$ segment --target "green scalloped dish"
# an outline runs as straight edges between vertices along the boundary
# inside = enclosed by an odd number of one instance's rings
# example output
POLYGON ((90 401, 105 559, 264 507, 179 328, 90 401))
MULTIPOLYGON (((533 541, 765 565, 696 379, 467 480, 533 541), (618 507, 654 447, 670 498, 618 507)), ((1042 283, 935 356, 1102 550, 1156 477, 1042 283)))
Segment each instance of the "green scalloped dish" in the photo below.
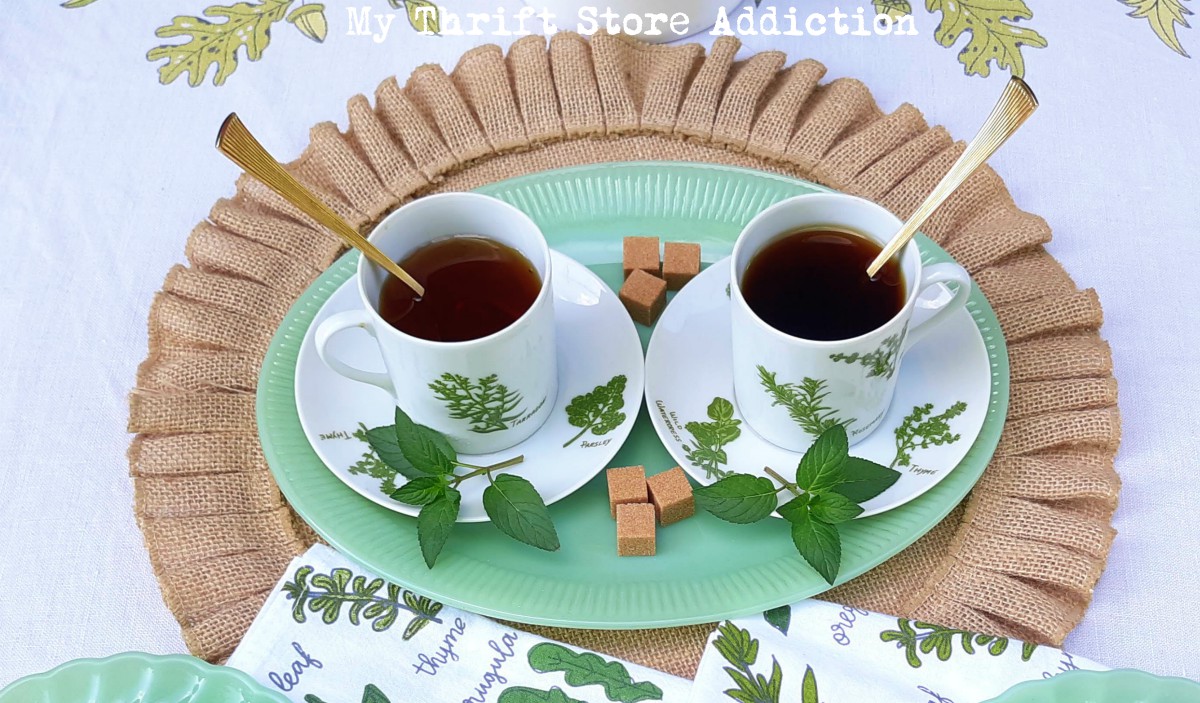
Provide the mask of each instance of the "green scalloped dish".
POLYGON ((986 703, 1200 703, 1200 683, 1186 678, 1161 677, 1131 668, 1107 671, 1070 671, 1047 679, 1031 681, 1019 684, 986 703))
POLYGON ((182 655, 155 655, 137 652, 127 652, 100 659, 78 659, 67 662, 49 671, 19 679, 0 691, 0 703, 186 703, 289 703, 285 696, 265 688, 245 673, 228 667, 212 665, 193 657, 182 655))
MULTIPOLYGON (((787 531, 772 521, 747 526, 728 524, 704 513, 659 531, 655 558, 618 558, 603 475, 551 508, 563 548, 550 554, 513 541, 486 523, 458 525, 432 571, 424 566, 415 533, 415 520, 364 500, 325 467, 309 445, 298 420, 294 391, 295 363, 303 337, 325 298, 352 274, 357 254, 349 253, 316 280, 288 312, 267 352, 258 388, 257 417, 264 452, 276 481, 292 506, 328 542, 350 558, 397 583, 461 609, 525 623, 582 628, 648 628, 708 622, 758 612, 824 592, 830 586, 798 556, 787 531)), ((503 199, 528 213, 543 230, 551 246, 587 265, 611 286, 621 285, 621 236, 653 233, 667 240, 700 242, 707 263, 728 255, 743 225, 766 206, 793 195, 829 190, 817 185, 767 173, 705 164, 636 162, 585 166, 533 174, 487 185, 478 191, 503 199)), ((999 441, 1007 409, 1009 368, 1000 326, 982 294, 975 290, 968 305, 990 351, 993 393, 984 427, 963 461, 930 491, 902 507, 842 526, 843 558, 839 582, 847 581, 887 560, 934 527, 965 497, 985 469, 999 441)), ((632 434, 610 465, 644 464, 653 472, 676 464, 656 436, 643 406, 632 434)), ((949 260, 950 256, 922 235, 921 250, 931 260, 949 260)), ((651 330, 638 327, 645 346, 651 330)))

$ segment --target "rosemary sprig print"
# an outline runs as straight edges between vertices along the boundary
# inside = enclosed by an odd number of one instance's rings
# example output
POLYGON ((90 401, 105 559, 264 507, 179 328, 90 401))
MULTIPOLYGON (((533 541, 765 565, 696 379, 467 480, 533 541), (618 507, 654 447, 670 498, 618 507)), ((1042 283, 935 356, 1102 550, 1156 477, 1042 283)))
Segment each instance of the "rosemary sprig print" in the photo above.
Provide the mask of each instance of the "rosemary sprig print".
MULTIPOLYGON (((897 649, 904 650, 907 662, 912 668, 920 668, 923 662, 920 655, 934 653, 939 661, 948 661, 953 653, 955 638, 959 638, 961 650, 968 655, 974 655, 977 647, 986 647, 985 651, 992 656, 999 656, 1006 651, 1010 643, 1008 638, 997 636, 974 633, 966 630, 950 628, 929 623, 898 618, 898 630, 886 630, 880 633, 881 640, 885 642, 895 642, 897 649)), ((1022 644, 1021 661, 1029 661, 1038 645, 1027 642, 1022 644)))
POLYGON ((759 647, 759 641, 751 637, 748 631, 738 627, 729 620, 718 627, 718 635, 713 642, 713 647, 730 665, 723 668, 737 687, 723 691, 727 696, 740 703, 779 703, 782 689, 783 672, 777 660, 773 656, 770 678, 765 677, 761 674, 755 674, 751 668, 756 664, 759 647))
POLYGON ((590 392, 574 397, 566 409, 569 423, 573 426, 582 428, 576 435, 562 445, 565 449, 590 430, 593 435, 601 436, 614 430, 625 421, 626 415, 622 410, 624 406, 624 396, 627 380, 626 375, 615 375, 607 384, 597 386, 590 392))
POLYGON ((907 328, 903 331, 885 338, 880 347, 871 352, 861 355, 857 353, 845 354, 839 353, 831 354, 829 358, 833 361, 859 365, 867 369, 867 378, 882 377, 889 379, 894 375, 899 354, 907 328))
POLYGON ((466 419, 472 423, 470 430, 477 433, 489 433, 508 429, 521 414, 517 410, 522 400, 521 394, 510 390, 498 380, 498 376, 494 374, 472 381, 468 377, 444 372, 439 379, 429 384, 437 398, 445 403, 452 419, 466 419))
POLYGON ((396 622, 402 612, 412 613, 413 617, 406 626, 402 638, 407 641, 430 622, 442 623, 437 616, 442 608, 442 604, 377 578, 368 582, 365 576, 356 576, 346 568, 335 568, 328 574, 315 573, 312 566, 302 566, 282 588, 288 599, 294 601, 292 616, 297 623, 307 622, 307 612, 320 613, 323 623, 332 624, 338 620, 344 607, 348 607, 348 619, 354 625, 359 625, 363 620, 370 621, 374 632, 385 632, 396 622))
POLYGON ((848 426, 855 422, 855 418, 845 420, 838 418, 835 411, 823 403, 828 394, 827 381, 806 377, 798 384, 778 382, 775 372, 771 372, 761 365, 758 368, 761 385, 773 400, 772 405, 784 407, 792 419, 806 432, 813 436, 818 436, 835 425, 848 426))
POLYGON ((728 473, 720 467, 728 463, 728 458, 724 446, 738 439, 741 433, 740 427, 741 421, 733 418, 734 409, 732 402, 716 396, 707 408, 708 422, 691 421, 685 424, 685 428, 692 436, 692 445, 684 444, 682 448, 689 461, 696 467, 704 469, 708 478, 720 478, 728 473))
POLYGON ((949 424, 951 420, 963 414, 967 408, 967 403, 960 401, 950 406, 946 411, 938 415, 932 415, 934 407, 932 403, 915 407, 895 431, 896 443, 896 455, 889 467, 903 466, 907 468, 912 466, 912 451, 955 443, 961 439, 961 435, 952 432, 949 424))

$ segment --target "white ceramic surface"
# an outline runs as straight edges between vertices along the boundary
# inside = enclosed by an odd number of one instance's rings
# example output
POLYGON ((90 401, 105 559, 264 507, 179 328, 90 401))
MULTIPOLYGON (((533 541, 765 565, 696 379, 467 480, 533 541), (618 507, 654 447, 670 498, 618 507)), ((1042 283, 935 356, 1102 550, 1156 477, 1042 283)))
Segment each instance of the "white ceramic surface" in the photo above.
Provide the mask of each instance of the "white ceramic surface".
POLYGON ((359 307, 322 320, 317 324, 315 341, 318 354, 331 369, 344 377, 381 388, 415 421, 442 432, 458 452, 482 455, 510 448, 533 435, 549 417, 558 393, 556 365, 553 278, 549 248, 538 226, 520 210, 497 199, 474 193, 446 193, 428 196, 404 205, 383 220, 372 233, 369 240, 396 262, 432 241, 460 234, 482 235, 514 248, 530 261, 542 281, 542 289, 528 310, 508 327, 485 337, 461 342, 439 342, 413 337, 389 325, 378 313, 379 293, 387 275, 379 266, 360 256, 355 281, 360 300, 359 307), (375 338, 387 371, 367 371, 343 360, 330 344, 340 332, 360 328, 375 338))
MULTIPOLYGON (((803 452, 791 451, 766 440, 748 425, 740 402, 730 404, 732 412, 722 413, 717 398, 732 401, 734 384, 731 336, 730 295, 726 293, 730 262, 728 258, 712 265, 677 293, 658 322, 646 355, 646 398, 652 423, 673 458, 699 482, 708 485, 726 472, 759 473, 768 466, 791 480, 803 452), (719 445, 704 442, 706 436, 720 440, 719 445)), ((850 453, 899 470, 901 479, 881 495, 863 504, 862 518, 895 508, 923 494, 944 478, 967 453, 983 425, 994 389, 985 334, 999 336, 999 330, 980 331, 969 309, 960 309, 930 333, 928 340, 911 351, 903 368, 897 370, 893 405, 879 423, 880 429, 854 446, 850 453)))
POLYGON ((759 251, 786 232, 824 226, 845 229, 870 238, 882 246, 903 224, 884 207, 856 197, 832 192, 795 196, 767 208, 748 223, 735 244, 731 258, 732 374, 737 406, 751 427, 770 442, 796 452, 804 452, 828 425, 845 424, 852 446, 866 440, 888 414, 904 355, 917 343, 964 306, 972 285, 968 274, 959 264, 946 262, 923 266, 915 241, 909 243, 899 254, 908 293, 903 307, 887 324, 854 338, 835 341, 818 341, 795 338, 768 325, 748 306, 741 289, 744 273, 759 251), (950 290, 941 283, 952 283, 950 290))
MULTIPOLYGON (((640 341, 632 321, 612 290, 583 265, 555 251, 551 254, 559 395, 555 403, 547 403, 549 419, 531 437, 506 450, 484 454, 459 453, 462 461, 483 466, 523 454, 525 462, 509 470, 532 481, 548 505, 567 496, 604 468, 633 428, 641 403, 644 366, 640 341), (619 377, 625 377, 621 423, 601 435, 570 423, 566 409, 575 398, 619 377)), ((351 488, 376 503, 405 514, 416 515, 420 508, 390 499, 391 487, 404 482, 403 476, 389 477, 363 439, 355 434, 367 428, 393 424, 394 406, 390 395, 332 372, 318 357, 315 344, 316 330, 322 321, 361 305, 353 278, 332 294, 310 327, 297 362, 295 390, 298 412, 306 435, 323 462, 351 488)), ((378 346, 365 334, 344 334, 330 342, 331 351, 360 369, 382 368, 378 346)), ((488 520, 481 503, 486 480, 470 480, 460 485, 462 500, 459 522, 478 522, 488 520)))

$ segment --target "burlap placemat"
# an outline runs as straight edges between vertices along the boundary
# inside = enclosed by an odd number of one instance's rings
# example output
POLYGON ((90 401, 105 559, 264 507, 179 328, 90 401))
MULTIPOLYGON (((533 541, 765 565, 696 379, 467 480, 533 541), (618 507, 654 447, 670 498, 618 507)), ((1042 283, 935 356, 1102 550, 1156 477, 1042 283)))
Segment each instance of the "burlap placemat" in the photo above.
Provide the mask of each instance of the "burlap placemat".
MULTIPOLYGON (((520 39, 506 55, 495 45, 469 51, 449 75, 436 65, 418 68, 403 87, 389 78, 376 91, 374 105, 362 95, 350 98, 348 131, 326 122, 313 127, 311 145, 288 168, 363 232, 400 203, 429 192, 465 189, 534 171, 594 162, 640 159, 699 161, 751 167, 804 178, 878 201, 903 218, 909 214, 963 150, 941 127, 928 127, 920 111, 908 104, 885 116, 861 81, 845 78, 822 84, 823 65, 807 59, 785 68, 785 55, 768 51, 735 62, 739 41, 722 37, 707 55, 700 46, 653 47, 626 38, 561 34, 520 39)), ((1079 289, 1043 247, 1052 234, 1044 219, 1018 210, 1000 178, 987 167, 972 177, 923 228, 969 269, 996 309, 1009 345, 1013 384, 1009 417, 996 457, 967 501, 933 531, 891 561, 825 596, 833 600, 883 612, 1045 643, 1059 643, 1083 615, 1115 534, 1110 525, 1120 484, 1112 463, 1120 434, 1109 348, 1097 333, 1103 315, 1095 292, 1079 289)), ((172 268, 149 313, 149 350, 130 401, 131 471, 135 485, 135 509, 165 599, 194 655, 220 661, 232 651, 288 562, 317 538, 287 506, 269 472, 255 432, 254 391, 264 350, 290 304, 343 250, 338 240, 253 180, 243 175, 233 198, 220 200, 187 240, 189 266, 172 268)), ((594 631, 534 628, 548 636, 691 677, 710 626, 666 630, 594 631)))

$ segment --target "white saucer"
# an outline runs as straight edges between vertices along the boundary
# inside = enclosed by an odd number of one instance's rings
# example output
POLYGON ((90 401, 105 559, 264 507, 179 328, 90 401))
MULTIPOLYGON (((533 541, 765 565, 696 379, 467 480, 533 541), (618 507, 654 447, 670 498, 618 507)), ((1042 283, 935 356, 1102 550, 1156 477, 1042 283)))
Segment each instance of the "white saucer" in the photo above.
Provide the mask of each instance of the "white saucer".
MULTIPOLYGON (((569 495, 606 467, 632 430, 640 408, 644 376, 642 349, 635 326, 614 292, 581 263, 552 251, 553 285, 558 352, 559 392, 551 417, 531 438, 501 453, 459 456, 466 463, 485 465, 523 454, 525 461, 509 471, 531 480, 548 505, 569 495), (570 423, 566 409, 573 399, 604 385, 619 376, 625 376, 623 421, 600 436, 570 423)), ((420 508, 395 501, 388 494, 407 480, 384 467, 364 440, 356 436, 362 429, 394 424, 394 403, 385 391, 335 374, 319 359, 313 340, 317 326, 329 316, 361 305, 353 277, 332 294, 307 331, 297 360, 295 380, 296 405, 303 430, 318 456, 336 476, 361 495, 385 507, 414 516, 420 508)), ((375 340, 365 333, 339 335, 329 346, 341 358, 366 370, 382 370, 383 366, 375 340)), ((481 478, 461 483, 460 523, 487 521, 481 495, 488 482, 481 478)))
MULTIPOLYGON (((851 454, 900 470, 902 476, 891 488, 863 505, 862 518, 896 508, 928 491, 954 469, 967 453, 985 423, 992 389, 992 374, 985 342, 970 313, 964 309, 942 324, 904 356, 893 404, 881 424, 865 439, 851 447, 851 454), (960 413, 946 420, 948 431, 942 444, 909 448, 907 461, 898 448, 898 430, 917 409, 932 403, 930 416, 936 417, 959 404, 965 404, 960 413)), ((728 460, 717 471, 762 474, 765 466, 791 479, 802 455, 774 445, 759 436, 745 423, 736 407, 732 379, 730 301, 728 296, 729 260, 725 258, 706 269, 675 295, 657 324, 646 354, 646 397, 650 418, 660 439, 677 462, 701 484, 711 484, 720 476, 690 461, 687 448, 696 446, 687 423, 712 421, 706 413, 716 397, 734 402, 733 420, 740 431, 736 439, 721 446, 728 460)))

